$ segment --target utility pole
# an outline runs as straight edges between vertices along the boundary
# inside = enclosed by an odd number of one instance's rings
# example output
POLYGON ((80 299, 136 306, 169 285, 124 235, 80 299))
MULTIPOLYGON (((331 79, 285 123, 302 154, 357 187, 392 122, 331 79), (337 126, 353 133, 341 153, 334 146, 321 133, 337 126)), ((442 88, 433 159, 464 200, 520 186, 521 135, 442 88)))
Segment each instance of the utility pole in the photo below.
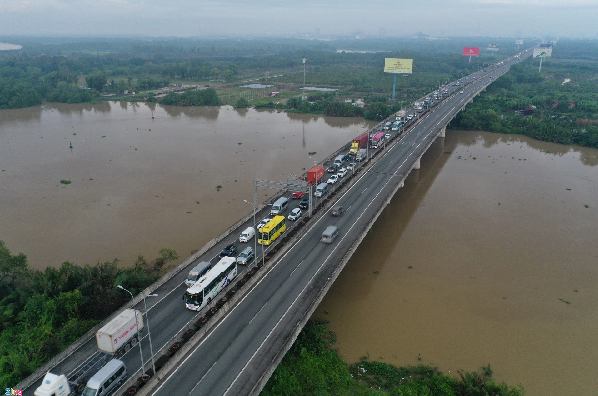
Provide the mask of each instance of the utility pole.
POLYGON ((304 73, 303 90, 303 95, 302 100, 306 100, 305 93, 306 75, 306 58, 303 58, 304 73))

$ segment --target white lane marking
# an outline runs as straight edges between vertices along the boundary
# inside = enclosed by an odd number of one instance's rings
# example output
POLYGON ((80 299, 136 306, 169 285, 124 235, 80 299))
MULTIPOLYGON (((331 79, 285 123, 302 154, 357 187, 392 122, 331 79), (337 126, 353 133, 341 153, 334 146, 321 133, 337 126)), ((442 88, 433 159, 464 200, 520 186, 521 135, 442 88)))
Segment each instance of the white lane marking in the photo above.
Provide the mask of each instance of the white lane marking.
POLYGON ((292 276, 293 274, 299 267, 303 262, 305 260, 301 260, 301 261, 293 270, 289 275, 288 277, 292 276))
POLYGON ((190 394, 196 389, 199 384, 211 370, 216 364, 218 362, 216 361, 204 375, 197 383, 195 387, 189 392, 190 394))
POLYGON ((248 323, 248 325, 252 323, 253 321, 259 314, 264 308, 267 304, 269 302, 266 302, 254 316, 248 323))

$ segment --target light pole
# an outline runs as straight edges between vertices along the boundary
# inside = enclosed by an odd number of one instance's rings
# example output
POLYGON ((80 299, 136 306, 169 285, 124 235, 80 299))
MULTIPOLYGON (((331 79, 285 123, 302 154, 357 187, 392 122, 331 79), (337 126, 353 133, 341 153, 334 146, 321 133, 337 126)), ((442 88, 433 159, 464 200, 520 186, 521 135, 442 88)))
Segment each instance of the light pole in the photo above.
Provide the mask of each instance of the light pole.
MULTIPOLYGON (((308 192, 309 196, 309 201, 308 205, 309 217, 310 219, 313 215, 313 208, 316 204, 317 200, 313 198, 311 193, 311 189, 310 188, 308 192)), ((317 177, 317 172, 316 170, 315 185, 317 189, 318 182, 317 177)), ((309 158, 313 160, 314 162, 314 167, 317 165, 317 161, 313 158, 310 156, 309 158)))
POLYGON ((258 231, 256 227, 256 208, 254 204, 246 200, 243 201, 253 206, 253 226, 255 231, 254 238, 254 258, 257 253, 257 233, 258 231))
MULTIPOLYGON (((137 335, 139 346, 141 362, 141 367, 143 375, 145 375, 144 363, 142 353, 141 344, 141 340, 139 330, 139 322, 137 318, 137 310, 136 310, 134 305, 133 304, 133 309, 135 314, 135 318, 137 326, 137 335)), ((117 288, 121 289, 127 292, 131 295, 132 300, 134 301, 134 297, 132 293, 121 285, 118 285, 117 288)))
POLYGON ((303 90, 303 95, 302 99, 305 100, 306 100, 305 93, 306 75, 306 58, 303 58, 304 73, 303 90))
MULTIPOLYGON (((153 373, 154 376, 156 373, 156 371, 154 359, 153 348, 151 336, 149 320, 147 307, 145 297, 145 295, 143 299, 144 303, 145 313, 147 326, 148 330, 148 334, 150 345, 150 351, 152 363, 153 373)), ((147 296, 150 297, 156 297, 159 295, 157 294, 151 294, 147 296)))

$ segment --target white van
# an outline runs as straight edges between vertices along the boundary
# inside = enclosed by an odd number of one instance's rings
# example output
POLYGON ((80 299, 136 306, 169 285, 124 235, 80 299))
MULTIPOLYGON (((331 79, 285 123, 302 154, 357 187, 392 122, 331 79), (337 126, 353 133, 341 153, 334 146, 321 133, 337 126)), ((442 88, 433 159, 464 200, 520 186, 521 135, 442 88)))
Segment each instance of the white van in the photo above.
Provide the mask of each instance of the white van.
POLYGON ((288 206, 288 198, 282 197, 273 203, 270 213, 271 216, 274 216, 282 214, 287 208, 288 206))
POLYGON ((339 155, 335 158, 334 162, 334 166, 335 165, 340 168, 344 162, 345 160, 345 156, 343 155, 339 155))
POLYGON ((332 243, 337 236, 338 236, 339 232, 338 228, 335 226, 328 226, 325 230, 322 235, 321 241, 325 243, 332 243))
POLYGON ((111 393, 123 383, 127 375, 126 367, 122 361, 117 359, 112 359, 103 367, 87 382, 87 386, 83 392, 83 396, 105 396, 111 393))
POLYGON ((255 235, 255 229, 252 227, 247 227, 242 233, 239 238, 239 242, 249 242, 255 235))
POLYGON ((328 186, 330 186, 326 183, 320 183, 316 188, 316 190, 314 194, 317 197, 321 197, 328 192, 328 186))
POLYGON ((185 284, 190 288, 193 284, 210 270, 213 265, 209 262, 202 261, 197 265, 190 271, 186 280, 185 279, 185 284))

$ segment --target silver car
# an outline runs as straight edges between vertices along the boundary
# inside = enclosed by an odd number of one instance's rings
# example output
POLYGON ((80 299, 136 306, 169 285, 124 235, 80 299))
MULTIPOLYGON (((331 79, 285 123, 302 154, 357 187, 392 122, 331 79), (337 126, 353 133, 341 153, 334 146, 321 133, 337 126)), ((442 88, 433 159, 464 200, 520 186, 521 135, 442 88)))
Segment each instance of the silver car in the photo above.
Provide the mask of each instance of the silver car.
POLYGON ((253 248, 249 247, 247 247, 240 253, 236 260, 237 264, 247 265, 247 263, 251 261, 254 257, 254 253, 253 248))

